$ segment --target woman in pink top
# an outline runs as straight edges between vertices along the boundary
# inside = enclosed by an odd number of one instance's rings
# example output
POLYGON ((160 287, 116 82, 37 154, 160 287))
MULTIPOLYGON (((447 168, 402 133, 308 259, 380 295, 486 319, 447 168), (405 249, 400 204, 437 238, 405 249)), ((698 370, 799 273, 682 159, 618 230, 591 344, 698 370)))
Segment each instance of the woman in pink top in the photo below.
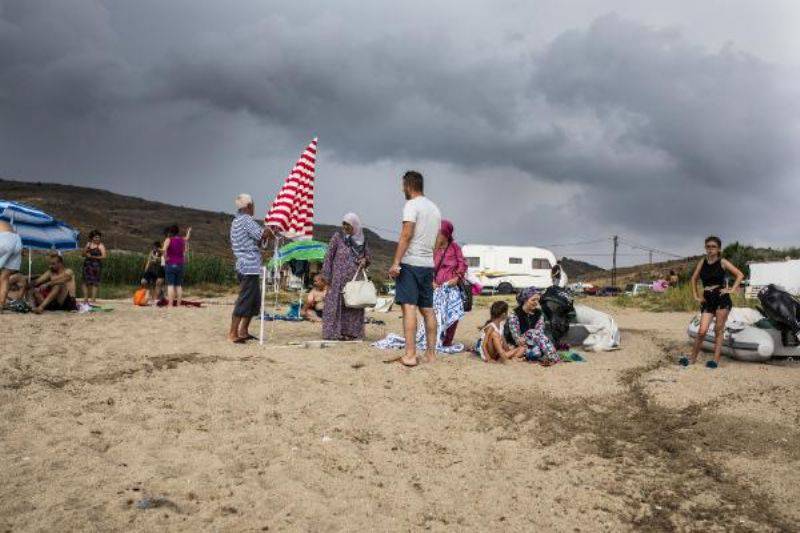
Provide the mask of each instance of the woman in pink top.
MULTIPOLYGON (((467 271, 467 264, 460 247, 453 239, 454 226, 451 221, 442 219, 440 231, 437 237, 434 253, 435 276, 434 281, 434 289, 443 286, 455 286, 464 279, 467 271)), ((446 332, 443 341, 443 346, 450 346, 453 341, 458 324, 456 321, 446 332)))
POLYGON ((163 244, 163 256, 165 264, 165 276, 167 287, 168 306, 180 306, 182 302, 182 288, 185 266, 185 255, 192 228, 188 228, 185 238, 179 235, 179 228, 176 224, 167 229, 167 236, 163 244))

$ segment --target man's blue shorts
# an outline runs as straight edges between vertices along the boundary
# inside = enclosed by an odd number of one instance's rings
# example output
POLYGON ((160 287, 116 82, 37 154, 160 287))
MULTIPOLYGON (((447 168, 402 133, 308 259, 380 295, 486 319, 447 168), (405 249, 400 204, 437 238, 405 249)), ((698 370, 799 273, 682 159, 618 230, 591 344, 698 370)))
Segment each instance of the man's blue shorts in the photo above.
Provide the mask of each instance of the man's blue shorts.
POLYGON ((400 264, 401 268, 400 273, 396 281, 396 291, 395 300, 397 304, 408 304, 417 306, 421 308, 433 308, 433 289, 434 269, 431 267, 423 267, 400 264))

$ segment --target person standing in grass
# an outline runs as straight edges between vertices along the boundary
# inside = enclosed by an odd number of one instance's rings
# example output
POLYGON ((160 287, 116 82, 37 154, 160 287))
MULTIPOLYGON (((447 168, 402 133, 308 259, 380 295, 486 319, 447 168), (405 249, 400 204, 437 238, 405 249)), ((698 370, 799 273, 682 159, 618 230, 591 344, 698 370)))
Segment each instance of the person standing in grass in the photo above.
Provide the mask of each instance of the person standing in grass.
POLYGON ((155 241, 152 246, 145 264, 144 272, 142 280, 147 286, 149 292, 152 288, 152 298, 156 303, 162 298, 165 275, 165 270, 162 259, 163 257, 161 242, 155 241))
POLYGON ((441 224, 441 213, 438 207, 424 195, 424 178, 419 172, 409 171, 402 177, 403 191, 407 201, 403 210, 402 221, 402 229, 392 265, 389 271, 389 276, 396 280, 396 302, 402 307, 405 343, 405 354, 399 361, 406 366, 416 366, 418 362, 416 352, 417 310, 421 313, 425 322, 426 336, 426 358, 429 363, 436 360, 437 322, 433 307, 434 255, 434 248, 441 224))
POLYGON ((95 229, 89 233, 89 241, 81 252, 84 258, 82 291, 85 305, 89 303, 90 298, 94 304, 97 300, 102 270, 102 263, 107 257, 106 249, 102 241, 102 235, 100 231, 95 229))
POLYGON ((262 266, 261 246, 265 243, 269 235, 259 223, 253 218, 254 210, 253 198, 248 194, 243 193, 236 196, 235 203, 237 212, 231 224, 230 235, 231 248, 236 259, 236 269, 240 290, 233 311, 228 337, 228 341, 239 344, 255 338, 249 334, 249 327, 252 317, 259 315, 261 308, 261 287, 260 278, 262 266))
POLYGON ((162 247, 162 251, 165 261, 165 273, 167 288, 168 306, 176 306, 180 307, 182 303, 182 287, 185 270, 187 245, 191 235, 191 228, 188 228, 185 237, 179 236, 180 230, 179 225, 173 225, 167 229, 167 236, 162 247))
POLYGON ((706 256, 700 260, 695 268, 690 282, 693 295, 695 299, 700 305, 701 319, 697 337, 694 344, 691 357, 681 357, 680 364, 684 366, 695 363, 712 321, 715 321, 714 330, 715 335, 714 358, 705 364, 710 368, 718 368, 721 358, 721 352, 726 322, 733 305, 730 294, 735 293, 744 278, 743 273, 727 259, 722 258, 722 242, 717 236, 708 236, 705 241, 706 256), (726 272, 731 273, 735 278, 733 286, 728 288, 726 282, 726 272), (702 291, 698 291, 698 281, 702 282, 702 291))

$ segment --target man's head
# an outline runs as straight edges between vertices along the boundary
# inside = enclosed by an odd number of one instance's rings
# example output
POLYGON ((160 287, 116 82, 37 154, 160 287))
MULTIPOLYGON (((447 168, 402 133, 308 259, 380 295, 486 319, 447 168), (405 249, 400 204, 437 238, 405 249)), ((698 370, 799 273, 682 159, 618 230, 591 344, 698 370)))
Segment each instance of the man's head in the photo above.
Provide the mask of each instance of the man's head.
POLYGON ((421 173, 411 170, 405 173, 402 178, 403 186, 403 191, 407 200, 424 194, 424 179, 421 173))
POLYGON ((64 267, 64 262, 62 256, 56 252, 50 252, 47 257, 49 267, 51 271, 56 272, 60 272, 64 267))
POLYGON ((235 205, 238 212, 253 215, 254 211, 254 205, 253 200, 251 195, 246 193, 241 193, 236 197, 235 201, 235 205))

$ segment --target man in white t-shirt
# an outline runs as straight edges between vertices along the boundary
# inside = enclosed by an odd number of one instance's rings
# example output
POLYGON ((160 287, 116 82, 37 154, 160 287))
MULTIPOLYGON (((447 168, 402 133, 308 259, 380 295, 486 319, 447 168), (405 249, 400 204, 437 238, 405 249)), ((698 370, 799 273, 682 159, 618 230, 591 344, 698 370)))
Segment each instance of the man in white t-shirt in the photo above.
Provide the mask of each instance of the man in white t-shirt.
POLYGON ((405 354, 400 360, 405 366, 414 366, 418 363, 416 353, 417 308, 425 321, 427 346, 426 355, 428 363, 435 361, 435 354, 437 328, 433 305, 434 247, 441 222, 441 214, 437 206, 424 195, 424 180, 422 175, 415 171, 407 171, 403 177, 403 190, 407 200, 403 212, 402 229, 392 266, 389 271, 389 275, 396 280, 396 302, 401 305, 403 313, 404 334, 406 343, 405 354))

